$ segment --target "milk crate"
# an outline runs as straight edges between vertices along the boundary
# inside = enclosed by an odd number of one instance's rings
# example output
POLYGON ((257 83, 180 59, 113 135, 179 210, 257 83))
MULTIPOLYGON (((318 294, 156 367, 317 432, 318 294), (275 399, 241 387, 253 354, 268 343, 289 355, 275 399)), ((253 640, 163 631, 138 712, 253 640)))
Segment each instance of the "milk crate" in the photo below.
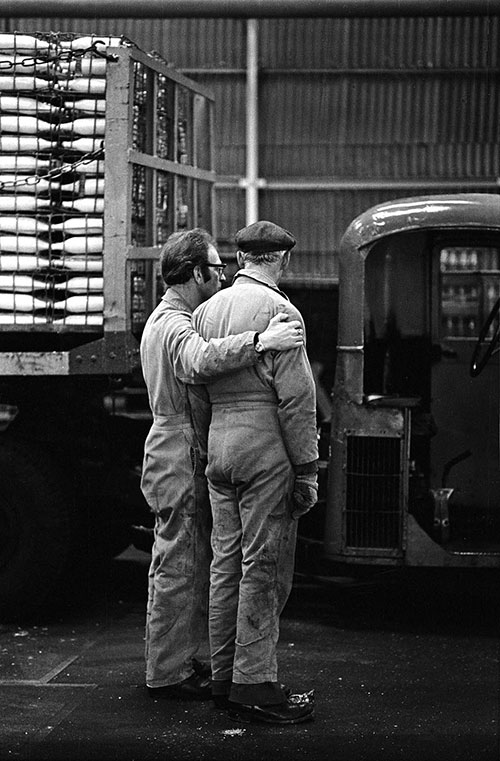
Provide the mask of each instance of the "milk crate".
POLYGON ((139 362, 139 342, 144 323, 163 292, 158 266, 160 248, 172 232, 199 226, 213 232, 213 193, 215 174, 213 167, 213 97, 207 89, 179 73, 156 54, 146 53, 125 37, 104 37, 51 32, 47 34, 0 34, 0 334, 2 338, 0 374, 122 374, 132 372, 139 362))

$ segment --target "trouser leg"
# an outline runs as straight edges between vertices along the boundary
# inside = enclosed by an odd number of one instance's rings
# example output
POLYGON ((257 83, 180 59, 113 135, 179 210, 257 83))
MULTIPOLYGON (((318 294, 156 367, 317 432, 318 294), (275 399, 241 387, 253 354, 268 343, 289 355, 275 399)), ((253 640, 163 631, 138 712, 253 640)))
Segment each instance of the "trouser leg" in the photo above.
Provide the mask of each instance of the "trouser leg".
POLYGON ((193 481, 192 498, 156 516, 155 539, 149 573, 146 631, 146 681, 149 687, 158 687, 178 683, 192 674, 192 659, 206 637, 210 551, 210 530, 211 522, 207 488, 204 477, 196 475, 193 481))
POLYGON ((209 632, 213 688, 213 694, 229 694, 233 671, 239 590, 239 584, 241 577, 241 525, 235 491, 228 485, 209 483, 210 494, 213 516, 212 543, 212 558, 210 578, 209 632))
POLYGON ((282 702, 285 697, 279 685, 276 650, 279 633, 279 617, 290 592, 293 574, 297 522, 291 519, 289 502, 293 478, 293 471, 282 441, 275 410, 258 406, 245 410, 214 410, 210 432, 208 474, 213 514, 211 584, 209 620, 214 692, 228 691, 231 679, 230 697, 240 702, 267 704, 282 702))
POLYGON ((289 499, 292 477, 288 463, 282 463, 262 474, 245 488, 240 497, 240 512, 242 523, 242 576, 239 587, 239 599, 231 699, 241 703, 271 704, 281 702, 284 698, 278 679, 277 647, 279 635, 279 618, 290 593, 293 577, 297 522, 290 517, 289 499))

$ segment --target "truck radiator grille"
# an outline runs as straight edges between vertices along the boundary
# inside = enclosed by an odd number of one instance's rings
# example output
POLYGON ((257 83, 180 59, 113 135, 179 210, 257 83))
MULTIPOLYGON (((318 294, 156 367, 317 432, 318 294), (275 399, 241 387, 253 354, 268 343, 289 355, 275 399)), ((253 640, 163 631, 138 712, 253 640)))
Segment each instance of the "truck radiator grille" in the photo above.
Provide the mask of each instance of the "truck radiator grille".
POLYGON ((402 492, 401 439, 392 437, 347 436, 346 488, 345 533, 346 546, 351 547, 380 549, 396 549, 400 547, 402 522, 400 505, 402 492))

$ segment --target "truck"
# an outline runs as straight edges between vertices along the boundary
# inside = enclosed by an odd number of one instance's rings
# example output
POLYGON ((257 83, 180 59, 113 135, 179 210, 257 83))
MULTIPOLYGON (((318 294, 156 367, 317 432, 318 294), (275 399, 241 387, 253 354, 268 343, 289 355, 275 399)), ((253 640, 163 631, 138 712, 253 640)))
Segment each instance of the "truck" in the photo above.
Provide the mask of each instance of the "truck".
POLYGON ((330 426, 326 439, 322 524, 320 536, 322 556, 333 564, 360 574, 378 569, 464 569, 499 569, 500 563, 499 357, 500 263, 500 198, 497 194, 459 193, 402 198, 372 207, 352 221, 340 243, 338 340, 330 426))
POLYGON ((143 444, 151 419, 140 368, 139 345, 144 322, 163 293, 158 264, 160 247, 172 232, 198 226, 213 230, 213 95, 207 88, 185 77, 155 53, 146 53, 125 37, 103 37, 52 32, 45 34, 0 33, 0 402, 0 621, 28 620, 31 615, 55 606, 82 581, 82 572, 119 553, 130 544, 130 526, 148 514, 139 486, 143 444))

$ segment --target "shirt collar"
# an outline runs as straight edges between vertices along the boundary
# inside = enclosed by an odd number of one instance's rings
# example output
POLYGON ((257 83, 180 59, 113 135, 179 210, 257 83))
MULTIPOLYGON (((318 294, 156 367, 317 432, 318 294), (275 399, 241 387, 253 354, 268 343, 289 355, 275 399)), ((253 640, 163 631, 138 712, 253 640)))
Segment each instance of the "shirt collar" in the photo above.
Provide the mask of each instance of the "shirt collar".
POLYGON ((249 267, 238 271, 234 276, 233 283, 234 284, 238 278, 248 278, 268 287, 275 291, 288 300, 288 296, 282 291, 279 288, 275 281, 269 276, 260 270, 249 267))
POLYGON ((162 298, 165 303, 178 309, 192 313, 193 309, 181 293, 173 286, 169 286, 166 291, 162 298))

